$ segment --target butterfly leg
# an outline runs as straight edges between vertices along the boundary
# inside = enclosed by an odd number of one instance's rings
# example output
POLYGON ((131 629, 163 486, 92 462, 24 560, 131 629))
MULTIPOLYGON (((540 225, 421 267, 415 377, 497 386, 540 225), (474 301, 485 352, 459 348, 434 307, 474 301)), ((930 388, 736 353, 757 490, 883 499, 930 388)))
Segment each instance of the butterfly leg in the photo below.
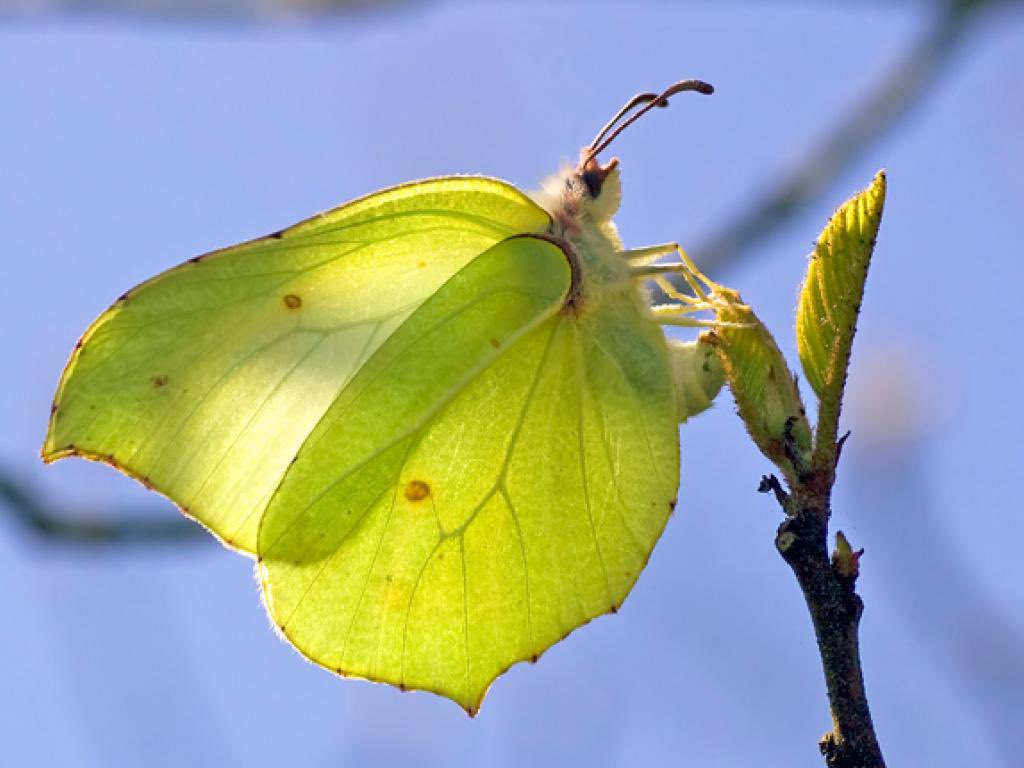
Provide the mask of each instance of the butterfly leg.
POLYGON ((632 265, 638 266, 650 264, 661 257, 675 253, 679 247, 677 243, 667 243, 651 246, 620 251, 618 255, 632 265))
POLYGON ((630 271, 635 280, 653 280, 668 298, 676 303, 655 306, 650 309, 652 318, 660 324, 685 327, 749 327, 749 324, 692 318, 686 315, 704 311, 717 312, 727 306, 735 308, 743 307, 737 294, 707 278, 678 244, 673 243, 621 252, 632 262, 630 271), (670 275, 679 275, 692 291, 692 295, 685 294, 668 280, 670 275), (679 262, 663 264, 652 263, 656 258, 673 252, 679 256, 679 262))
POLYGON ((650 308, 651 317, 659 324, 677 327, 710 328, 747 328, 754 327, 754 323, 731 322, 690 317, 685 316, 691 312, 713 309, 708 307, 690 308, 670 304, 668 305, 658 305, 650 308))
POLYGON ((683 278, 694 292, 698 300, 707 301, 710 294, 721 293, 722 287, 704 275, 685 251, 677 243, 673 243, 621 252, 625 254, 636 254, 635 260, 631 255, 631 262, 635 264, 631 269, 632 276, 641 279, 656 279, 672 274, 678 274, 683 278), (667 264, 655 264, 648 260, 675 252, 681 261, 667 264))

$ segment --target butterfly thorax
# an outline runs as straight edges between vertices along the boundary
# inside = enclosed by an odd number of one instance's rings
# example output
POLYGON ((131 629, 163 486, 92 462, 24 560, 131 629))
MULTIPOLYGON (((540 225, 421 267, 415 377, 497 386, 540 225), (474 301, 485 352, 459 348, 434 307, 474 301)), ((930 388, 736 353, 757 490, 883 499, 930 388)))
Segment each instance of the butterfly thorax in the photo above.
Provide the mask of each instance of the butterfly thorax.
POLYGON ((578 280, 580 299, 576 303, 580 309, 593 308, 610 295, 634 294, 636 290, 630 276, 627 262, 619 255, 623 247, 612 217, 618 209, 621 198, 621 185, 618 161, 614 158, 604 167, 592 159, 575 167, 567 165, 545 180, 536 196, 537 201, 551 216, 549 234, 561 241, 574 258, 574 265, 580 272, 578 280))

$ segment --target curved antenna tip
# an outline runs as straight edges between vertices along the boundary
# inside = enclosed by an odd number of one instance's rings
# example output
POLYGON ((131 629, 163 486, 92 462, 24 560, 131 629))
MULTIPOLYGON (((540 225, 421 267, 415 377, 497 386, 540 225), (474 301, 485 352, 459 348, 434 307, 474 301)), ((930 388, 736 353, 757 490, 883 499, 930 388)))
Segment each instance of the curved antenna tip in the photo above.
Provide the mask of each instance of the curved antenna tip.
POLYGON ((704 81, 693 79, 677 81, 663 93, 662 97, 666 99, 671 96, 684 91, 694 91, 704 95, 712 95, 715 90, 711 84, 704 81))
POLYGON ((675 82, 660 94, 646 93, 639 94, 626 103, 612 119, 605 125, 585 151, 584 159, 581 165, 585 165, 611 144, 624 130, 653 108, 663 108, 668 106, 670 97, 685 91, 692 91, 705 95, 712 95, 715 90, 712 85, 704 81, 693 79, 688 79, 675 82), (627 119, 623 119, 629 112, 633 112, 627 119))

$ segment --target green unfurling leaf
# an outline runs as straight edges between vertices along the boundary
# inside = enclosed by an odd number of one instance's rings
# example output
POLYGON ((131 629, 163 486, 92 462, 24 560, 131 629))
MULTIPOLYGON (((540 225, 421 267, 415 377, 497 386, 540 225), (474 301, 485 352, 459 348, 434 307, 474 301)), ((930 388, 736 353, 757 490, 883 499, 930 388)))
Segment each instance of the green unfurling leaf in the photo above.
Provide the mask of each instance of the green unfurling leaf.
POLYGON ((879 227, 886 193, 886 175, 879 171, 870 187, 854 196, 837 210, 823 231, 812 254, 798 304, 796 323, 798 351, 807 380, 821 401, 823 414, 837 411, 841 399, 867 273, 879 227))

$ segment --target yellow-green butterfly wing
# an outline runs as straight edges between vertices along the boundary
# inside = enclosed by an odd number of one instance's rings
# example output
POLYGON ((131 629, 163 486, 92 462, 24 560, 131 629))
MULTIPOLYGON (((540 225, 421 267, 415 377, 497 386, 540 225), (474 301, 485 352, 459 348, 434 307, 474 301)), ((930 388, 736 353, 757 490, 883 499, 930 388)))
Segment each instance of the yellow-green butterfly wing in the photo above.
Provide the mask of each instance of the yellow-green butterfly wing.
POLYGON ((74 352, 60 382, 43 451, 47 461, 73 454, 108 462, 163 493, 233 547, 254 553, 260 516, 293 457, 344 386, 415 309, 475 256, 509 235, 546 230, 550 217, 526 196, 505 182, 477 177, 450 177, 403 185, 362 198, 270 236, 200 257, 154 278, 124 295, 90 327, 74 352))
POLYGON ((517 661, 532 660, 574 629, 621 604, 639 576, 675 504, 679 465, 677 424, 709 406, 724 381, 710 338, 690 345, 667 340, 659 325, 702 325, 690 313, 716 308, 700 284, 716 291, 674 243, 624 250, 612 220, 622 195, 617 159, 601 166, 596 157, 635 119, 682 91, 713 92, 706 82, 688 80, 631 99, 581 153, 579 165, 550 176, 532 200, 505 182, 477 177, 443 177, 384 190, 272 235, 191 260, 129 291, 92 325, 77 346, 61 378, 43 450, 46 461, 73 454, 107 462, 160 491, 234 548, 255 555, 268 613, 284 635, 306 657, 335 672, 443 694, 475 714, 491 681, 517 661), (641 283, 654 279, 670 301, 652 308, 641 283), (682 273, 696 296, 681 295, 665 278, 682 273), (676 252, 677 264, 653 263, 676 252))
POLYGON ((493 679, 517 661, 534 659, 573 629, 620 605, 645 565, 674 505, 679 469, 677 422, 709 405, 721 379, 693 349, 668 343, 633 284, 608 276, 627 267, 606 240, 609 270, 588 265, 596 282, 581 294, 581 254, 551 234, 553 217, 509 184, 476 177, 449 177, 387 189, 270 236, 194 259, 130 291, 92 325, 72 356, 60 383, 43 454, 49 460, 73 454, 106 461, 165 494, 224 541, 257 557, 268 611, 285 636, 308 658, 336 672, 441 693, 474 713, 493 679))
POLYGON ((517 237, 503 241, 475 259, 418 308, 349 383, 303 446, 263 517, 259 535, 260 569, 269 611, 286 636, 309 658, 337 672, 444 694, 474 713, 492 679, 518 660, 533 659, 579 625, 620 605, 641 571, 672 509, 678 480, 677 407, 664 336, 628 295, 606 300, 600 311, 578 316, 567 303, 573 278, 565 252, 543 238, 517 237))

